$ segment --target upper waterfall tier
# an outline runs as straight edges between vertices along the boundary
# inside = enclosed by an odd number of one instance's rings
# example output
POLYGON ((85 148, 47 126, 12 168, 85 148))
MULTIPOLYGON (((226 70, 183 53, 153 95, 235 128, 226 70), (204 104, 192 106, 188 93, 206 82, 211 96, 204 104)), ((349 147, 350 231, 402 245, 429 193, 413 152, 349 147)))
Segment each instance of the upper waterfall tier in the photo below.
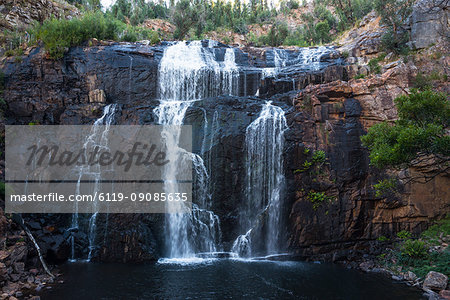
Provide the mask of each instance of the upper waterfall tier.
POLYGON ((205 48, 200 41, 193 41, 191 42, 179 42, 170 46, 166 49, 160 62, 159 73, 159 92, 161 100, 172 101, 183 101, 198 100, 204 98, 221 95, 232 95, 236 94, 237 88, 238 68, 235 62, 235 50, 232 48, 225 48, 218 51, 209 44, 205 48), (221 58, 218 54, 222 54, 221 58))

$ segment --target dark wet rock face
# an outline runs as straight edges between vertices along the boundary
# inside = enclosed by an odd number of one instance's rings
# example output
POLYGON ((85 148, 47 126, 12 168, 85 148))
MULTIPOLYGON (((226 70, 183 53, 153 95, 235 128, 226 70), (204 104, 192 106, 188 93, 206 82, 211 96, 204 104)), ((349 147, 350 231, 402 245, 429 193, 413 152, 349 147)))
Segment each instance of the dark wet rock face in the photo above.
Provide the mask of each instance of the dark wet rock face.
POLYGON ((450 207, 443 199, 449 197, 448 192, 441 188, 449 183, 448 174, 440 174, 428 183, 416 183, 408 181, 409 176, 420 174, 417 169, 411 168, 400 173, 393 171, 384 172, 369 166, 368 151, 361 146, 360 138, 370 126, 379 120, 393 120, 396 115, 393 99, 404 91, 400 87, 408 85, 408 78, 414 70, 405 65, 400 65, 381 76, 365 81, 334 82, 329 84, 313 85, 306 88, 294 100, 295 111, 288 115, 291 131, 296 134, 287 138, 296 142, 298 146, 287 152, 289 170, 287 174, 289 181, 288 187, 294 201, 290 207, 290 248, 299 255, 313 259, 320 259, 338 261, 350 260, 370 254, 379 254, 381 248, 377 238, 381 236, 394 237, 398 231, 405 230, 417 235, 426 228, 431 220, 444 217, 449 211, 450 207), (372 186, 387 175, 404 180, 397 193, 383 197, 377 197, 372 186), (319 150, 326 152, 326 162, 318 169, 314 164, 307 170, 302 169, 305 161, 312 161, 312 153, 319 150), (310 191, 327 195, 326 199, 320 203, 314 202, 309 193, 310 191), (376 101, 382 101, 383 105, 377 105, 376 101), (392 86, 386 91, 386 85, 392 86))

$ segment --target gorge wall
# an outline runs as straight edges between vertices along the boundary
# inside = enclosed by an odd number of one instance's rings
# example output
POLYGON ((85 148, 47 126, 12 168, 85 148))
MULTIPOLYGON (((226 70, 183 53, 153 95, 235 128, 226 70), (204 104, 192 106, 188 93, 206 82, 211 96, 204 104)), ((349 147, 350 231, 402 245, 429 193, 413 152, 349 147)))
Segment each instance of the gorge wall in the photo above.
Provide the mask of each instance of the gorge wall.
MULTIPOLYGON (((239 95, 212 97, 198 101, 187 110, 184 123, 193 125, 194 139, 194 151, 203 155, 211 175, 212 210, 220 217, 223 250, 229 250, 234 239, 240 234, 237 222, 244 187, 245 129, 256 118, 267 99, 285 110, 289 129, 285 134, 286 140, 284 154, 286 189, 282 213, 284 217, 283 232, 286 243, 280 248, 309 259, 343 260, 368 252, 377 253, 372 244, 381 235, 391 236, 404 229, 417 233, 426 228, 431 221, 445 216, 450 210, 448 190, 449 182, 448 174, 442 174, 425 184, 414 183, 402 186, 402 193, 392 198, 376 198, 371 185, 387 174, 370 167, 367 150, 361 146, 360 138, 371 125, 382 120, 395 120, 396 114, 393 99, 408 90, 417 71, 414 64, 397 61, 385 66, 381 75, 364 80, 351 79, 358 68, 350 58, 345 61, 335 49, 288 50, 244 48, 234 49, 239 75, 239 95), (327 159, 318 172, 297 172, 316 150, 324 150, 327 159), (326 192, 329 201, 314 208, 306 193, 310 191, 326 192), (302 67, 289 63, 300 57, 306 60, 309 54, 311 60, 302 67), (214 132, 205 130, 205 122, 216 125, 214 132), (201 149, 205 137, 210 141, 208 147, 201 149)), ((100 43, 91 47, 74 47, 59 61, 47 60, 41 49, 36 48, 20 63, 8 61, 5 68, 6 82, 5 98, 8 108, 6 115, 7 124, 90 124, 102 114, 102 108, 108 103, 116 103, 121 107, 115 118, 116 124, 152 124, 156 121, 153 109, 158 105, 157 92, 158 66, 167 45, 151 46, 136 44, 100 43)), ((138 261, 156 259, 161 256, 164 242, 163 215, 100 215, 98 221, 99 237, 93 260, 104 261, 138 261)), ((86 257, 87 235, 81 231, 69 233, 70 215, 44 216, 30 215, 25 218, 34 224, 32 230, 41 242, 50 262, 61 262, 70 257, 68 236, 75 235, 77 257, 86 257)), ((216 43, 213 47, 217 61, 223 61, 227 46, 216 43)), ((403 173, 406 178, 416 169, 403 173)), ((212 42, 203 41, 205 47, 212 42)))

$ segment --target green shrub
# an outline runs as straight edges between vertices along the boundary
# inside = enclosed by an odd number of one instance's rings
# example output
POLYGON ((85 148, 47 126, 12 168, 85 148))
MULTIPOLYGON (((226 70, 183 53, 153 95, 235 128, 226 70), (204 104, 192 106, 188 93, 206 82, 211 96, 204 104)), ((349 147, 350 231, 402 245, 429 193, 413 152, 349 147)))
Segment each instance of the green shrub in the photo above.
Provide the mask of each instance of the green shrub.
POLYGON ((357 74, 359 75, 355 75, 354 78, 354 79, 359 80, 357 79, 362 79, 366 77, 365 74, 357 74))
POLYGON ((401 239, 409 239, 411 237, 411 233, 407 231, 403 230, 397 233, 397 237, 401 239))
POLYGON ((312 157, 313 163, 315 163, 317 164, 325 162, 326 158, 325 152, 321 150, 319 150, 314 152, 312 157))
POLYGON ((431 81, 429 77, 420 72, 421 73, 418 73, 414 80, 414 87, 422 91, 431 90, 433 86, 431 81))
POLYGON ((411 266, 412 271, 417 275, 423 278, 431 271, 439 272, 445 274, 446 276, 450 276, 450 263, 449 265, 450 257, 450 251, 448 247, 442 252, 433 252, 425 256, 421 259, 405 259, 403 256, 403 259, 400 259, 400 262, 407 262, 405 263, 407 266, 411 266))
POLYGON ((389 179, 384 179, 373 185, 373 186, 375 190, 375 196, 378 197, 385 197, 390 194, 395 192, 397 187, 397 183, 395 179, 391 178, 389 179))
POLYGON ((14 55, 15 53, 15 51, 11 49, 6 51, 5 50, 5 55, 6 57, 10 57, 14 55))
POLYGON ((409 41, 409 37, 407 32, 400 33, 394 34, 392 30, 389 30, 388 32, 383 35, 381 39, 382 47, 386 52, 392 52, 398 55, 407 55, 409 50, 409 46, 408 48, 407 43, 409 41))
POLYGON ((448 78, 447 74, 442 74, 435 70, 429 75, 425 75, 423 72, 418 73, 414 80, 414 87, 422 91, 429 90, 433 89, 433 81, 441 81, 446 82, 448 78))
POLYGON ((307 198, 313 205, 313 209, 316 210, 323 204, 330 201, 332 198, 328 196, 323 192, 319 192, 309 191, 307 198))
POLYGON ((293 31, 292 30, 286 38, 283 44, 288 46, 292 46, 305 47, 309 46, 309 44, 304 38, 301 31, 297 30, 293 31))
POLYGON ((330 27, 327 20, 323 20, 325 21, 319 22, 315 25, 316 38, 317 37, 321 44, 322 43, 326 43, 330 41, 331 41, 330 28, 330 27))
POLYGON ((286 39, 289 33, 288 29, 287 24, 283 23, 275 23, 271 28, 267 34, 268 35, 263 35, 259 37, 259 42, 261 45, 265 45, 274 46, 274 47, 282 45, 286 39))
POLYGON ((439 239, 443 236, 450 236, 450 215, 447 215, 446 218, 436 222, 435 224, 429 227, 426 231, 422 232, 421 237, 429 243, 432 244, 439 244, 439 239))
POLYGON ((302 168, 298 169, 294 171, 294 174, 298 173, 302 173, 303 172, 308 171, 313 164, 313 162, 310 162, 307 160, 306 159, 302 165, 302 168))
POLYGON ((424 242, 420 240, 416 240, 408 239, 402 244, 401 249, 401 253, 403 256, 407 256, 410 258, 414 258, 416 259, 423 258, 427 255, 428 251, 425 242, 424 242))
POLYGON ((289 8, 294 9, 298 9, 299 7, 299 2, 295 0, 289 0, 287 4, 289 8))
POLYGON ((386 54, 384 53, 381 54, 377 56, 379 57, 374 58, 369 61, 368 65, 370 69, 370 72, 377 74, 379 74, 381 71, 381 67, 379 64, 379 62, 383 61, 386 56, 386 54))
POLYGON ((381 236, 377 238, 377 241, 381 242, 385 242, 389 240, 386 236, 381 236))
POLYGON ((445 94, 428 91, 421 92, 413 91, 410 95, 398 97, 394 100, 396 104, 399 117, 397 121, 392 125, 385 122, 377 124, 369 128, 367 135, 361 138, 364 146, 368 147, 370 152, 369 156, 372 165, 382 168, 389 166, 396 167, 408 164, 420 154, 436 154, 444 156, 450 156, 450 137, 445 134, 445 129, 450 123, 450 105, 445 94))
POLYGON ((114 18, 108 17, 100 11, 93 13, 88 11, 82 18, 69 20, 63 19, 46 19, 42 25, 36 25, 32 31, 32 35, 43 42, 46 50, 49 56, 54 59, 58 59, 62 58, 64 54, 70 47, 80 45, 90 39, 95 38, 101 40, 119 40, 119 38, 128 41, 135 41, 141 39, 148 39, 155 43, 157 34, 147 29, 128 26, 114 18))
POLYGON ((135 42, 141 40, 146 40, 150 41, 151 44, 155 44, 159 42, 160 40, 158 33, 152 30, 145 28, 139 27, 127 26, 127 27, 123 34, 121 38, 121 40, 128 42, 135 42))
POLYGON ((376 59, 371 59, 368 64, 369 68, 370 68, 370 72, 377 74, 379 74, 381 71, 381 67, 378 63, 380 62, 376 59))

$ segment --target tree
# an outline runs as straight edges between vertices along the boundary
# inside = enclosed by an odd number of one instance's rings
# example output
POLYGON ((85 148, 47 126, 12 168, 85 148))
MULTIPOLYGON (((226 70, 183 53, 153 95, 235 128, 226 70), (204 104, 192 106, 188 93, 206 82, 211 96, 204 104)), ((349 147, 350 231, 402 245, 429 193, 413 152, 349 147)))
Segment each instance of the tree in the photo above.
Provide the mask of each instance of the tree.
POLYGON ((385 48, 398 54, 402 53, 406 48, 406 42, 408 41, 408 37, 406 31, 403 27, 412 11, 412 6, 415 1, 413 0, 375 0, 375 9, 381 18, 381 22, 389 27, 388 31, 382 38, 382 42, 385 48))
POLYGON ((128 18, 129 18, 131 14, 131 2, 130 2, 126 0, 117 0, 115 4, 111 7, 111 12, 115 18, 116 17, 119 20, 124 21, 126 16, 128 18))
POLYGON ((317 37, 320 41, 320 43, 327 42, 330 40, 330 27, 327 20, 326 20, 316 24, 315 29, 317 37))
POLYGON ((386 122, 380 123, 373 126, 369 129, 367 134, 361 138, 364 146, 368 147, 370 153, 369 157, 372 165, 380 168, 393 167, 406 167, 415 165, 423 159, 427 159, 431 156, 437 161, 440 168, 440 172, 446 172, 449 168, 448 164, 450 155, 450 137, 446 132, 450 123, 450 105, 446 94, 429 91, 418 92, 414 90, 410 95, 397 97, 395 101, 398 111, 398 119, 392 126, 386 122))
POLYGON ((172 16, 172 21, 176 27, 174 34, 174 39, 183 39, 188 32, 198 21, 198 14, 194 7, 191 5, 189 0, 180 0, 175 6, 172 16))

